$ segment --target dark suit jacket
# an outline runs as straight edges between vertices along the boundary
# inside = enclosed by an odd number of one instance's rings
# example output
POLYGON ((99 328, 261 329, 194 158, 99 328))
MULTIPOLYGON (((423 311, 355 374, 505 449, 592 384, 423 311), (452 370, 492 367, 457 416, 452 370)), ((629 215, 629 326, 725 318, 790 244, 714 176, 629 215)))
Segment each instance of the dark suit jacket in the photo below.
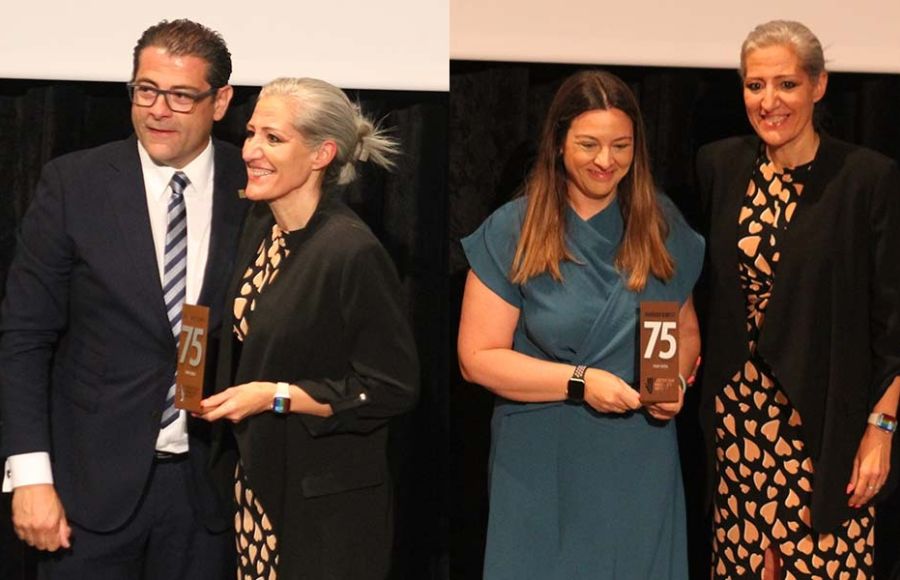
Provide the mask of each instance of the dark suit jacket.
MULTIPOLYGON (((176 346, 165 311, 135 137, 67 155, 48 163, 23 222, 0 319, 0 394, 2 398, 2 456, 39 451, 50 451, 55 484, 69 518, 90 530, 107 531, 123 525, 135 509, 149 476, 164 400, 175 370, 176 346)), ((199 303, 212 306, 211 333, 214 339, 220 322, 219 313, 245 207, 236 194, 245 184, 245 171, 237 148, 216 140, 213 211, 208 262, 199 303)), ((207 473, 209 429, 190 419, 190 443, 199 511, 206 525, 223 530, 229 520, 212 493, 207 473)))
MULTIPOLYGON (((401 287, 391 260, 369 229, 342 203, 325 198, 305 228, 291 234, 286 242, 291 254, 282 262, 277 279, 263 290, 249 319, 249 335, 240 344, 231 332, 223 333, 218 388, 257 380, 299 384, 317 401, 331 404, 335 414, 328 418, 297 414, 284 417, 268 413, 257 414, 235 425, 234 431, 245 473, 279 536, 279 578, 366 580, 385 577, 390 563, 392 498, 386 453, 388 419, 413 407, 418 393, 418 370, 414 342, 403 304, 401 287)), ((242 237, 228 296, 236 297, 243 274, 274 222, 268 206, 259 203, 250 211, 242 237)), ((232 487, 233 466, 222 470, 228 486, 232 487)))
MULTIPOLYGON (((811 173, 786 234, 779 240, 780 262, 757 348, 803 419, 802 433, 815 468, 811 511, 813 528, 828 531, 852 515, 845 490, 869 412, 900 370, 900 173, 895 162, 876 152, 823 136, 811 173)), ((708 279, 710 288, 701 410, 709 446, 713 444, 713 403, 715 395, 748 359, 745 304, 738 275, 738 212, 749 183, 760 142, 754 137, 730 138, 702 147, 697 162, 701 193, 708 218, 708 279)))

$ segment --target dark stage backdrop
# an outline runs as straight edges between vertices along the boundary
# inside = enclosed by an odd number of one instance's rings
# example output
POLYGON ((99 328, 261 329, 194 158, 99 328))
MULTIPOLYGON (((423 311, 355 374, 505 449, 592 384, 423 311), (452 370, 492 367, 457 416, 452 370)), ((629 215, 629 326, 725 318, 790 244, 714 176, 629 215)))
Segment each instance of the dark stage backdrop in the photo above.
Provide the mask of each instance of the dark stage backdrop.
MULTIPOLYGON (((458 240, 474 230, 492 210, 511 198, 522 181, 534 155, 541 124, 553 95, 564 78, 582 67, 563 65, 452 61, 450 86, 449 247, 451 328, 455 333, 467 264, 458 240)), ((694 185, 694 153, 700 145, 720 138, 752 132, 744 114, 739 77, 735 71, 638 67, 603 67, 622 77, 636 91, 645 120, 654 174, 661 188, 669 194, 692 223, 697 223, 699 207, 694 185)), ((490 437, 489 424, 493 398, 486 390, 463 381, 455 365, 450 376, 451 423, 450 473, 452 478, 450 551, 452 579, 480 579, 487 511, 486 470, 490 437)), ((835 137, 874 148, 900 161, 900 125, 896 121, 896 108, 900 98, 900 75, 832 74, 822 108, 821 125, 835 137)), ((678 422, 682 461, 688 502, 691 578, 709 578, 709 525, 700 505, 700 492, 702 449, 696 415, 697 391, 689 395, 678 422)), ((879 578, 900 578, 900 572, 888 573, 897 563, 896 546, 900 545, 898 494, 880 510, 877 535, 879 578)))
MULTIPOLYGON (((447 181, 447 93, 392 91, 350 91, 351 98, 360 102, 364 110, 393 128, 405 151, 393 175, 365 167, 359 180, 345 191, 345 198, 374 231, 391 254, 400 273, 417 342, 422 370, 421 400, 415 411, 397 421, 392 436, 392 457, 397 477, 397 556, 392 579, 447 579, 448 482, 448 322, 446 221, 447 181)), ((126 137, 131 133, 130 107, 123 83, 106 83, 0 80, 0 282, 4 282, 15 245, 15 232, 32 196, 43 163, 61 154, 126 137)), ((28 554, 12 534, 9 515, 9 495, 0 496, 0 578, 7 580, 32 579, 28 554)), ((258 87, 238 87, 229 115, 215 127, 216 136, 240 145, 258 87)))

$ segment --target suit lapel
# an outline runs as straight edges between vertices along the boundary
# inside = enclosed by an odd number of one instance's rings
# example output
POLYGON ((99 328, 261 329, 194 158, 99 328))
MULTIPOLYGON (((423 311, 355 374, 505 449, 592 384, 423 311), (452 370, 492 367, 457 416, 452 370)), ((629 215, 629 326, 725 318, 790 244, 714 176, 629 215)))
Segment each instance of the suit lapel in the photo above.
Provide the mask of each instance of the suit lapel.
POLYGON ((145 190, 135 136, 121 142, 121 146, 109 161, 108 186, 106 192, 117 228, 118 245, 125 251, 110 254, 122 261, 119 271, 123 272, 123 284, 130 284, 134 287, 138 302, 147 306, 138 310, 147 318, 155 336, 162 337, 167 341, 173 340, 165 308, 147 205, 145 190))

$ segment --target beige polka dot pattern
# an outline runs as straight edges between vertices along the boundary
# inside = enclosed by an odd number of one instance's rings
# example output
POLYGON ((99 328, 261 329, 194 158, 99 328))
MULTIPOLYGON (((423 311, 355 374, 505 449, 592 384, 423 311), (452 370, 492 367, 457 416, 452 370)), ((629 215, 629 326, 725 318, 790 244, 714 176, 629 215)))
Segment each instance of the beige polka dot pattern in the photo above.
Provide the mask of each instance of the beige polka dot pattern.
POLYGON ((236 512, 234 525, 236 546, 239 557, 237 580, 276 580, 278 559, 277 545, 278 541, 270 522, 253 491, 247 484, 241 465, 238 464, 235 475, 235 498, 239 506, 236 512))
POLYGON ((264 287, 274 282, 278 275, 280 267, 283 261, 290 253, 286 247, 285 234, 275 223, 272 228, 270 236, 262 241, 258 250, 256 257, 244 273, 233 306, 234 325, 233 332, 241 342, 249 331, 249 319, 256 306, 256 300, 264 287))

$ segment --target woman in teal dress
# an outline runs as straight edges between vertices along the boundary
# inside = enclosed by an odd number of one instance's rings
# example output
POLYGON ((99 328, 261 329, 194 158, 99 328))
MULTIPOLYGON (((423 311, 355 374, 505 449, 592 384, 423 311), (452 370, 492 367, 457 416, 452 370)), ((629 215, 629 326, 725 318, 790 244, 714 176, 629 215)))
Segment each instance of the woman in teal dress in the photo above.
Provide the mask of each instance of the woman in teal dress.
POLYGON ((666 300, 680 303, 679 367, 684 376, 690 375, 701 345, 690 292, 702 266, 703 244, 667 198, 656 193, 650 173, 643 123, 633 94, 619 78, 601 71, 584 71, 567 79, 556 94, 544 125, 536 163, 523 189, 524 195, 498 209, 462 243, 471 266, 465 289, 458 344, 461 369, 466 379, 484 386, 497 395, 493 419, 489 485, 490 507, 484 574, 485 580, 687 579, 684 502, 675 429, 672 421, 683 401, 643 406, 635 388, 637 310, 642 300, 666 300))

